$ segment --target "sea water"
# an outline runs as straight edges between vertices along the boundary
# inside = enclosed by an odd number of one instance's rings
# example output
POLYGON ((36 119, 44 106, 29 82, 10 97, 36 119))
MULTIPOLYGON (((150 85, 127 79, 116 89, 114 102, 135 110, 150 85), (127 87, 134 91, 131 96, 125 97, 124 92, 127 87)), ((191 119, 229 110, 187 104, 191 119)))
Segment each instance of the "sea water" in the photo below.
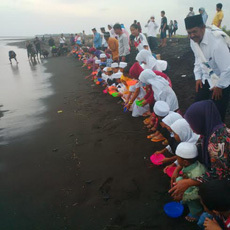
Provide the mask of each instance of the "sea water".
POLYGON ((0 38, 0 111, 5 111, 0 119, 0 145, 8 144, 12 141, 30 132, 39 128, 46 121, 43 115, 47 109, 43 99, 53 94, 50 81, 51 74, 47 73, 44 65, 48 60, 40 59, 35 62, 28 61, 26 49, 8 45, 7 44, 11 42, 18 42, 17 38, 10 40, 6 38, 0 38), (8 54, 9 50, 14 50, 17 55, 18 63, 17 65, 13 59, 10 65, 8 54))

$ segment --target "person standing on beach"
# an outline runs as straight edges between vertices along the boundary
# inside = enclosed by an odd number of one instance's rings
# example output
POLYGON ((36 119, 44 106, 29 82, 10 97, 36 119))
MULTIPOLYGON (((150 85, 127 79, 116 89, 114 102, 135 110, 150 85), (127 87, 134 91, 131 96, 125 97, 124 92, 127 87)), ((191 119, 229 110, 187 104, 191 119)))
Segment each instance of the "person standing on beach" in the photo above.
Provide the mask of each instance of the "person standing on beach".
POLYGON ((28 41, 27 40, 26 45, 27 52, 28 60, 30 56, 32 51, 33 46, 30 41, 28 41))
POLYGON ((49 41, 48 39, 48 43, 50 47, 50 51, 51 51, 53 46, 55 46, 55 44, 54 40, 50 35, 49 41))
POLYGON ((202 16, 201 15, 197 15, 191 17, 185 18, 185 23, 186 29, 190 38, 190 44, 195 56, 195 62, 194 73, 196 81, 196 94, 195 101, 200 101, 205 100, 212 99, 220 113, 222 121, 224 122, 225 118, 226 111, 228 106, 230 94, 230 54, 228 46, 224 38, 220 35, 218 36, 209 29, 205 27, 202 16))
POLYGON ((165 15, 165 11, 161 11, 161 17, 162 17, 161 21, 160 34, 161 42, 160 47, 164 47, 168 44, 166 44, 167 42, 167 38, 165 37, 167 37, 166 33, 167 27, 167 19, 165 15))
POLYGON ((147 49, 147 50, 149 49, 149 45, 145 35, 139 32, 139 28, 137 24, 132 24, 130 27, 131 34, 133 35, 134 39, 134 45, 139 52, 143 49, 147 49))
POLYGON ((62 49, 64 45, 66 40, 63 34, 61 34, 61 36, 59 40, 60 48, 62 49))
POLYGON ((16 53, 12 50, 10 51, 9 52, 9 56, 10 64, 12 64, 12 63, 11 59, 15 59, 15 60, 18 65, 18 62, 16 58, 16 53))
POLYGON ((110 24, 109 23, 108 28, 110 35, 110 37, 112 37, 116 38, 116 35, 114 31, 113 26, 114 25, 110 24))
POLYGON ((194 10, 193 12, 193 7, 190 7, 189 10, 189 12, 186 17, 190 17, 195 15, 194 10))
POLYGON ((178 24, 177 20, 174 20, 173 27, 173 29, 172 34, 173 32, 175 37, 176 34, 177 29, 178 31, 178 24))
POLYGON ((99 34, 95 28, 93 28, 92 31, 94 35, 93 42, 95 48, 97 49, 101 49, 102 43, 100 34, 99 34))
POLYGON ((221 24, 224 17, 224 15, 222 9, 223 5, 220 3, 219 2, 216 6, 216 11, 217 11, 212 23, 212 25, 214 25, 218 27, 219 28, 221 28, 221 24))
POLYGON ((75 44, 75 39, 73 34, 71 34, 70 39, 70 45, 73 47, 75 44))
POLYGON ((85 45, 86 35, 84 30, 83 29, 82 38, 82 44, 85 45))
POLYGON ((104 37, 106 41, 106 44, 108 44, 108 46, 112 53, 112 58, 114 62, 118 62, 119 60, 119 54, 118 47, 119 49, 118 40, 115 38, 110 37, 110 33, 108 32, 104 34, 104 37))
POLYGON ((199 12, 202 16, 204 24, 206 25, 207 19, 208 19, 208 15, 205 10, 205 8, 201 7, 200 9, 199 7, 199 12))
POLYGON ((123 30, 122 29, 121 25, 117 23, 118 24, 115 24, 113 28, 115 32, 118 36, 119 48, 119 58, 121 62, 127 62, 128 64, 129 60, 130 52, 129 40, 127 36, 123 30))
POLYGON ((157 48, 158 44, 157 39, 157 28, 159 27, 157 23, 155 21, 155 16, 151 16, 146 25, 144 26, 147 27, 147 38, 151 51, 154 52, 154 49, 157 48))
POLYGON ((38 53, 40 56, 41 59, 41 43, 38 37, 36 37, 34 43, 36 51, 37 57, 38 59, 38 53))
POLYGON ((108 45, 104 36, 106 32, 104 27, 102 27, 100 28, 102 35, 101 34, 102 40, 102 50, 105 51, 108 47, 108 45))

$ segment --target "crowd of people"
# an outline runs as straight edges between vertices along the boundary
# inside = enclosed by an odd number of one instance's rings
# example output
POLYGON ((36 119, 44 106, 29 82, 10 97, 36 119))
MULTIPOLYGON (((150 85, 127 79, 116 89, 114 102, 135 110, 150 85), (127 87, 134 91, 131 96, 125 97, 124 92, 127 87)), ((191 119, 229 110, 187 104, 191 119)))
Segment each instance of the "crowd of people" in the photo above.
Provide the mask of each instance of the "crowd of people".
MULTIPOLYGON (((165 15, 165 11, 161 11, 161 23, 160 28, 155 21, 155 16, 152 15, 145 26, 147 30, 147 38, 142 31, 141 24, 135 20, 130 27, 130 34, 123 24, 117 23, 115 25, 109 24, 106 31, 105 27, 100 28, 102 35, 94 28, 92 29, 93 35, 93 47, 85 46, 86 35, 71 34, 70 38, 71 52, 74 57, 83 62, 83 67, 87 68, 93 72, 85 78, 90 79, 103 88, 103 93, 122 99, 124 112, 130 112, 133 117, 144 117, 143 123, 150 133, 147 137, 152 143, 161 142, 164 148, 157 151, 150 158, 153 163, 159 158, 158 164, 165 164, 164 172, 172 171, 170 183, 171 187, 169 192, 173 199, 187 205, 189 212, 185 219, 191 222, 197 222, 202 229, 213 230, 230 229, 230 131, 224 123, 230 95, 230 38, 220 28, 223 17, 222 4, 220 3, 216 5, 217 12, 210 27, 206 26, 208 16, 203 7, 199 8, 199 14, 195 15, 193 7, 189 8, 189 13, 184 20, 191 47, 195 57, 194 72, 196 83, 195 87, 196 93, 195 101, 184 114, 181 113, 179 103, 168 72, 168 61, 160 59, 160 54, 155 53, 157 45, 157 34, 159 29, 161 42, 159 46, 163 47, 167 46, 166 39, 166 30, 168 29, 171 36, 178 28, 177 21, 170 21, 169 26, 165 15)), ((59 45, 55 46, 55 40, 51 36, 48 41, 52 55, 60 54, 69 50, 63 33, 59 39, 59 45)), ((43 54, 40 40, 36 37, 33 43, 27 42, 28 58, 43 54)), ((16 54, 11 52, 9 57, 16 58, 16 54)))
MULTIPOLYGON (((195 55, 194 72, 196 83, 196 98, 194 103, 190 105, 185 114, 181 113, 177 96, 173 89, 172 83, 168 74, 168 64, 166 60, 161 60, 160 55, 153 52, 157 42, 156 35, 158 26, 155 22, 155 17, 151 16, 146 25, 148 30, 147 37, 142 33, 141 25, 136 20, 130 27, 131 36, 123 24, 108 25, 107 33, 104 27, 100 28, 103 36, 95 28, 91 29, 94 35, 93 42, 93 47, 79 46, 76 41, 71 52, 74 57, 83 62, 83 67, 87 68, 92 71, 90 75, 86 77, 102 87, 104 93, 122 99, 124 112, 131 112, 133 117, 144 116, 144 124, 151 133, 146 137, 154 143, 161 142, 164 148, 157 151, 150 158, 153 163, 159 158, 158 164, 165 164, 164 173, 173 169, 170 182, 171 188, 169 192, 173 199, 187 205, 189 212, 185 219, 191 222, 197 222, 202 229, 211 230, 230 229, 230 131, 226 126, 224 122, 230 94, 230 49, 229 37, 219 28, 223 17, 222 4, 217 4, 217 12, 212 27, 206 27, 203 15, 205 11, 203 7, 199 9, 199 14, 195 15, 191 7, 190 13, 185 19, 185 25, 191 44, 191 48, 195 55)), ((167 23, 164 18, 165 12, 161 11, 162 21, 160 28, 162 47, 166 45, 165 40, 166 36, 165 29, 167 23)))

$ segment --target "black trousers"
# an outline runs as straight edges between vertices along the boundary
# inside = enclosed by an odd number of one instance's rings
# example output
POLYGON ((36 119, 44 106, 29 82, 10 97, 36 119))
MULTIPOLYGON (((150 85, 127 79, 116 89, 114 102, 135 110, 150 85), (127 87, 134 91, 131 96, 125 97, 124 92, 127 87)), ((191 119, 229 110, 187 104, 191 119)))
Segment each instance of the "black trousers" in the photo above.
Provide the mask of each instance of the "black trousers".
MULTIPOLYGON (((219 100, 213 100, 221 116, 221 118, 223 122, 225 121, 225 117, 227 109, 229 103, 230 95, 230 86, 228 86, 228 87, 222 90, 222 98, 219 100)), ((199 88, 199 91, 196 93, 195 102, 199 101, 212 99, 212 91, 209 90, 209 86, 210 87, 207 80, 206 80, 204 85, 203 83, 203 88, 199 88)))
POLYGON ((151 36, 147 38, 150 48, 152 52, 156 49, 158 45, 157 39, 158 38, 154 37, 151 36))

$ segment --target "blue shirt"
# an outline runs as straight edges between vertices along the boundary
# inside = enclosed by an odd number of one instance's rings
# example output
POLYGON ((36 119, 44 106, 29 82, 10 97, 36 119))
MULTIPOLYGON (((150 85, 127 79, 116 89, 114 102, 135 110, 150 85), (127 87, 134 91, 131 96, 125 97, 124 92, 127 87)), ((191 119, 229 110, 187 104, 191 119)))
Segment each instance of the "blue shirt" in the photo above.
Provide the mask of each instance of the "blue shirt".
POLYGON ((94 34, 94 39, 93 40, 94 46, 96 49, 101 47, 102 44, 100 43, 102 43, 100 34, 97 32, 94 34))

